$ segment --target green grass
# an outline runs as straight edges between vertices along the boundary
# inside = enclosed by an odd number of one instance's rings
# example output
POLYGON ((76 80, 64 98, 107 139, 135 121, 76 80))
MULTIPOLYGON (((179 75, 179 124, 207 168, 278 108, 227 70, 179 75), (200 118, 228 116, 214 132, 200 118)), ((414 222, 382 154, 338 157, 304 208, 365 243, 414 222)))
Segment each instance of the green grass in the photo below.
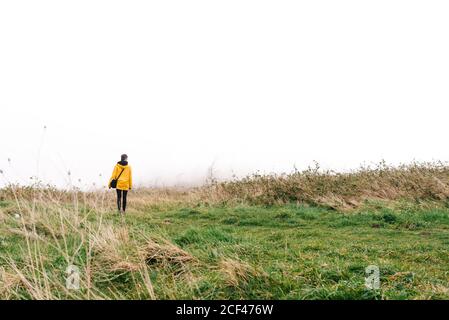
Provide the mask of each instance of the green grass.
MULTIPOLYGON (((415 212, 385 209, 347 214, 311 207, 284 206, 271 208, 253 207, 221 208, 203 208, 190 212, 186 209, 152 213, 152 225, 148 232, 156 226, 183 248, 208 263, 213 264, 219 255, 227 256, 246 261, 265 272, 266 276, 257 277, 237 290, 225 290, 212 273, 206 282, 214 284, 215 292, 204 292, 194 298, 263 298, 276 299, 333 298, 344 299, 383 298, 398 299, 424 297, 423 289, 439 284, 448 289, 449 259, 447 252, 449 236, 449 210, 435 210, 415 212), (382 291, 372 292, 364 288, 365 267, 371 264, 378 265, 381 271, 382 291)), ((448 292, 444 294, 428 291, 429 298, 448 298, 448 292)), ((145 217, 138 221, 144 226, 145 217)))
MULTIPOLYGON (((102 217, 102 222, 129 230, 131 242, 114 248, 124 256, 132 254, 131 243, 142 244, 148 237, 166 239, 191 255, 195 261, 181 266, 174 264, 148 264, 147 268, 156 299, 416 299, 449 299, 449 207, 436 207, 404 203, 391 208, 384 204, 369 203, 353 212, 342 212, 320 207, 288 205, 265 207, 254 206, 214 207, 203 206, 166 209, 162 206, 141 211, 130 209, 123 222, 115 213, 109 212, 102 217), (369 265, 376 265, 380 268, 381 290, 365 289, 365 268, 369 265), (235 261, 242 267, 240 273, 222 261, 235 261)), ((39 247, 45 257, 43 262, 49 274, 63 282, 67 262, 58 250, 48 244, 57 242, 68 247, 74 258, 73 264, 85 266, 88 246, 85 242, 76 253, 81 241, 79 233, 70 233, 64 238, 54 238, 42 228, 36 231, 46 239, 39 247)), ((103 270, 94 274, 92 280, 95 287, 110 298, 148 299, 148 293, 135 285, 140 275, 137 271, 114 272, 103 270)), ((11 257, 16 264, 23 267, 27 260, 25 236, 11 232, 11 228, 17 227, 21 224, 10 216, 12 203, 0 202, 0 207, 7 217, 0 227, 0 262, 9 273, 6 258, 11 257)), ((32 298, 28 290, 18 284, 5 298, 32 298)), ((99 222, 99 215, 93 211, 86 211, 87 220, 81 224, 80 229, 99 222)), ((51 289, 56 298, 66 298, 66 292, 51 289)), ((92 261, 96 262, 97 256, 92 255, 92 261)))

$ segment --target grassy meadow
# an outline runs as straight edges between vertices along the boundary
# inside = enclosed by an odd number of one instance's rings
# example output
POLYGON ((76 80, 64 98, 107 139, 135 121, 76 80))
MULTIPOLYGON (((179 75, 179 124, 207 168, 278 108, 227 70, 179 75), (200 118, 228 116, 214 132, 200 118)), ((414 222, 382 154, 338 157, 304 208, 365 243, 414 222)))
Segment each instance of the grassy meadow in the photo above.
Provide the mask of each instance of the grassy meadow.
POLYGON ((224 182, 210 181, 206 186, 195 188, 140 189, 129 192, 129 210, 124 217, 116 213, 114 191, 82 192, 78 190, 58 190, 49 186, 36 185, 31 187, 9 186, 0 190, 0 299, 449 299, 449 167, 443 164, 412 164, 393 168, 382 164, 374 168, 364 168, 348 173, 335 173, 314 168, 285 175, 255 175, 239 180, 224 182), (365 287, 365 267, 376 264, 380 270, 380 290, 371 290, 365 287), (67 289, 67 268, 72 265, 79 269, 79 290, 67 289))

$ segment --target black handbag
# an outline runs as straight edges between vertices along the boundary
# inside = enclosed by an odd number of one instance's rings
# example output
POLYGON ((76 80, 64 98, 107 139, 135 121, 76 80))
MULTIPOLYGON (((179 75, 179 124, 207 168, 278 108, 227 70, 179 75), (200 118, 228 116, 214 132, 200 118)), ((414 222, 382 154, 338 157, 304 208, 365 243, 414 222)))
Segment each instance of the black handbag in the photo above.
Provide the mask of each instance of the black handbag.
POLYGON ((110 187, 115 189, 117 186, 117 184, 118 180, 125 169, 124 167, 121 172, 117 178, 112 180, 111 179, 110 187))

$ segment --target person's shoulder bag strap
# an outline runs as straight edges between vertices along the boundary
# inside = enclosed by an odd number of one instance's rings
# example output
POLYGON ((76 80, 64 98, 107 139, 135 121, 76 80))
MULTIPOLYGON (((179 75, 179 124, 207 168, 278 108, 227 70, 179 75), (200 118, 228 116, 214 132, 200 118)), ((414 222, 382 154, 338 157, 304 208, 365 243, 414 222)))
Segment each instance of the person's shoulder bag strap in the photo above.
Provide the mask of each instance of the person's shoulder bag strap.
POLYGON ((118 180, 122 174, 125 169, 124 167, 121 172, 115 180, 117 180, 118 182, 118 180))

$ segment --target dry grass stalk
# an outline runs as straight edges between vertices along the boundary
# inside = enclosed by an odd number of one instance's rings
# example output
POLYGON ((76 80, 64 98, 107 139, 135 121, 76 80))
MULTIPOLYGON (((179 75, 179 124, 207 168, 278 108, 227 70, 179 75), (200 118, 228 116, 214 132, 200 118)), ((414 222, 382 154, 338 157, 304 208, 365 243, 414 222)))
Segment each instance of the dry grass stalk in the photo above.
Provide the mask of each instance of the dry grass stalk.
POLYGON ((229 258, 225 258, 220 261, 219 265, 219 269, 221 273, 225 276, 226 283, 230 286, 236 287, 242 283, 246 283, 251 277, 259 275, 258 274, 255 269, 245 262, 229 258))
POLYGON ((146 244, 143 250, 143 255, 145 256, 145 260, 148 265, 170 266, 183 267, 188 263, 195 262, 196 260, 192 255, 165 239, 157 240, 152 239, 148 239, 146 244))
POLYGON ((130 272, 140 270, 140 263, 137 249, 131 241, 129 235, 128 228, 123 226, 119 227, 115 227, 112 225, 104 225, 97 232, 90 234, 90 241, 92 248, 93 254, 95 258, 92 267, 94 271, 92 272, 130 272))

